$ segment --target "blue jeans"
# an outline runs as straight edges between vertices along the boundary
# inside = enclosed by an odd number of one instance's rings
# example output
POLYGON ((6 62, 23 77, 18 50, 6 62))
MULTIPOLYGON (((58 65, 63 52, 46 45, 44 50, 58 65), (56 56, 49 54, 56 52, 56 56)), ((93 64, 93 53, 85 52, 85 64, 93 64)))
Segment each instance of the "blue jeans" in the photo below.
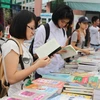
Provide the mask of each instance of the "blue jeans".
POLYGON ((92 49, 93 48, 96 50, 100 49, 100 46, 96 46, 90 45, 92 49))

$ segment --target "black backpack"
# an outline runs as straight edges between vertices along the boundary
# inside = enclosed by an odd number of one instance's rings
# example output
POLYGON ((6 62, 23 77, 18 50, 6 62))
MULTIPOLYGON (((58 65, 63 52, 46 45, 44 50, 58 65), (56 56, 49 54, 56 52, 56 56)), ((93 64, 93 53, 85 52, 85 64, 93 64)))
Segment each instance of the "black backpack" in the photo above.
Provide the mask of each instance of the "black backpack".
MULTIPOLYGON (((50 27, 48 23, 46 23, 45 25, 44 23, 45 33, 46 35, 44 43, 46 43, 49 37, 50 33, 50 27)), ((29 48, 29 51, 33 57, 34 61, 38 58, 36 55, 33 55, 33 50, 34 38, 33 39, 29 48)), ((62 30, 65 37, 65 31, 62 27, 62 30)))

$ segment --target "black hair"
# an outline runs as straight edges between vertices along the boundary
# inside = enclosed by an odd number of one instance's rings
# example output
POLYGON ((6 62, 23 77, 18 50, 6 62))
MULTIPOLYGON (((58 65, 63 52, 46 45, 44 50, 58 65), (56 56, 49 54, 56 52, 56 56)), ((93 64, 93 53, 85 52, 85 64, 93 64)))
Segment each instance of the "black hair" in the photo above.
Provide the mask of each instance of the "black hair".
POLYGON ((26 32, 27 24, 31 22, 33 20, 34 20, 36 24, 36 18, 35 14, 27 10, 23 10, 21 11, 16 15, 12 21, 9 31, 11 35, 12 36, 19 39, 27 39, 26 36, 26 32))
POLYGON ((75 30, 79 29, 80 27, 79 22, 77 22, 76 25, 75 30))
POLYGON ((7 21, 7 24, 10 25, 11 25, 12 19, 13 18, 9 18, 7 21))
POLYGON ((39 16, 36 17, 37 22, 41 20, 41 17, 39 16))
POLYGON ((70 26, 72 24, 74 16, 73 13, 72 9, 68 6, 63 4, 62 4, 58 6, 53 13, 52 18, 52 19, 54 23, 54 24, 58 26, 58 20, 63 19, 69 19, 70 20, 68 24, 70 26))
POLYGON ((4 28, 2 24, 0 22, 0 33, 1 31, 4 32, 4 28))
POLYGON ((98 16, 93 16, 91 20, 92 20, 92 23, 96 22, 99 18, 98 16))

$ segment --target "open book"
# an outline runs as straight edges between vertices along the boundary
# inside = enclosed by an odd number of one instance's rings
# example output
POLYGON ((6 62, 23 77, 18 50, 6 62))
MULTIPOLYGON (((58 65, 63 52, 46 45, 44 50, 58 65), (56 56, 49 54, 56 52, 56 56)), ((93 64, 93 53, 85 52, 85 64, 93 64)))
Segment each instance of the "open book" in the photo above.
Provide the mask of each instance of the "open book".
POLYGON ((78 51, 75 50, 72 46, 73 45, 68 45, 64 48, 62 48, 68 52, 61 54, 61 55, 63 59, 74 56, 78 54, 78 51))
POLYGON ((50 57, 51 56, 58 51, 61 50, 61 47, 54 38, 50 40, 46 43, 35 50, 35 52, 38 56, 40 58, 48 56, 50 57))

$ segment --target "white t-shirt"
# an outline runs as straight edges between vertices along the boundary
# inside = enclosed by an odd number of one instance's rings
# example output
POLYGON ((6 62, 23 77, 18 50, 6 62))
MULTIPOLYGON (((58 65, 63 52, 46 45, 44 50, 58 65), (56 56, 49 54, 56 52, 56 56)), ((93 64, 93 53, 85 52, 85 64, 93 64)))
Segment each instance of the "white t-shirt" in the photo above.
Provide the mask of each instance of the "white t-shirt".
POLYGON ((7 39, 3 37, 4 38, 0 38, 0 46, 1 44, 2 46, 3 42, 4 44, 7 39))
MULTIPOLYGON (((39 68, 37 69, 37 73, 41 75, 46 74, 52 72, 58 71, 60 68, 64 67, 64 61, 60 55, 59 54, 55 54, 55 56, 51 59, 51 63, 47 66, 43 68, 39 68)), ((50 27, 50 33, 49 37, 47 41, 53 38, 55 38, 58 43, 62 46, 65 46, 66 40, 67 42, 67 36, 65 31, 65 37, 62 30, 62 29, 57 27, 53 22, 54 21, 51 21, 48 23, 50 27)), ((43 25, 41 25, 37 30, 35 35, 34 38, 34 46, 33 51, 35 54, 35 49, 41 46, 45 43, 45 39, 46 35, 45 33, 45 29, 43 25)))
POLYGON ((90 34, 90 39, 91 37, 90 42, 92 44, 98 45, 99 43, 100 45, 100 32, 98 31, 99 29, 98 25, 97 27, 92 26, 89 28, 90 34))
MULTIPOLYGON (((10 40, 8 41, 2 45, 2 52, 3 58, 12 50, 14 50, 18 55, 19 53, 19 47, 18 46, 14 41, 10 40)), ((23 63, 25 68, 29 67, 32 63, 33 61, 32 57, 28 50, 29 49, 26 49, 24 45, 21 45, 23 50, 23 58, 22 56, 23 63)), ((21 87, 23 83, 23 81, 20 81, 20 82, 10 85, 10 87, 8 91, 8 95, 10 96, 14 93, 22 89, 21 88, 21 87)), ((18 66, 18 70, 22 70, 20 64, 18 66)), ((31 77, 34 77, 32 75, 34 74, 32 74, 31 77)), ((6 77, 6 72, 5 75, 6 77)), ((14 59, 13 57, 12 59, 14 59)), ((13 65, 12 67, 14 67, 13 65)), ((6 69, 5 68, 5 70, 6 70, 6 69)), ((9 68, 9 70, 10 70, 10 69, 9 68)))

